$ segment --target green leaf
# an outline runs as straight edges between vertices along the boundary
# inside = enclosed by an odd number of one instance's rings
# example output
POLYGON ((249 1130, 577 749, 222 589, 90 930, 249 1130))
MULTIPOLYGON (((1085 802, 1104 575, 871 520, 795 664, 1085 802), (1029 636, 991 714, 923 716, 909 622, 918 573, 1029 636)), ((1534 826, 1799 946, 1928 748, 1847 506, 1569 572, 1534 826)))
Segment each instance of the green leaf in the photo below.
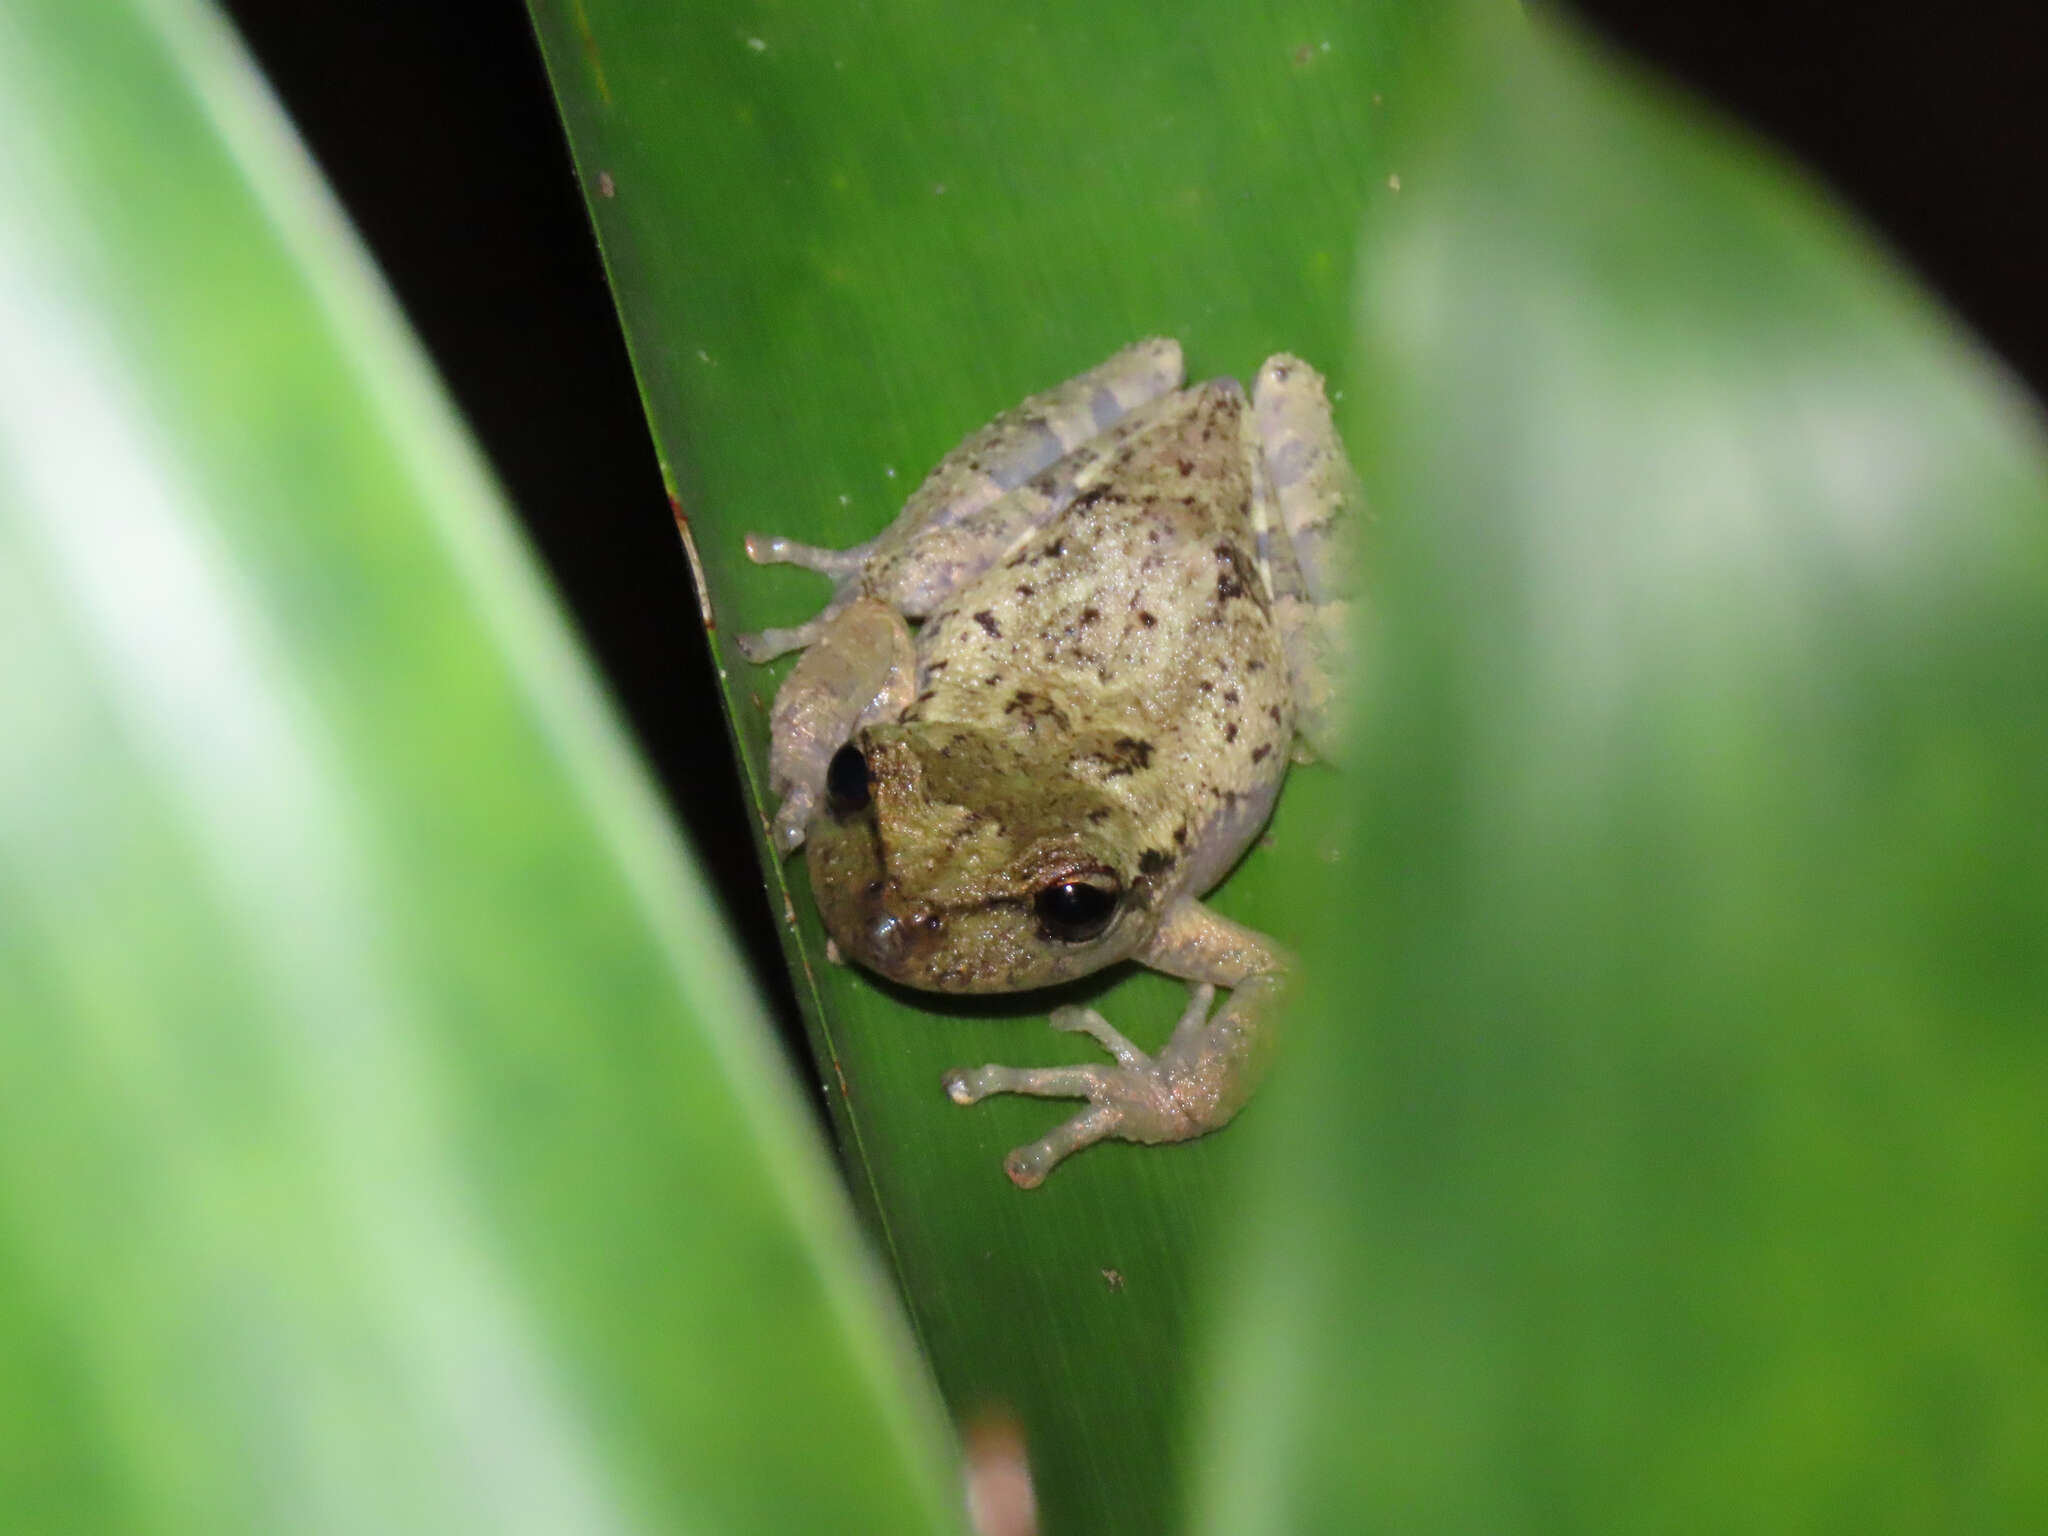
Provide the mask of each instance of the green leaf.
MULTIPOLYGON (((1427 8, 1407 5, 1179 6, 1169 23, 1135 0, 1002 8, 904 4, 675 5, 648 0, 534 0, 536 22, 607 262, 664 467, 704 576, 738 747, 758 805, 765 795, 766 706, 782 673, 746 665, 725 634, 808 617, 825 596, 815 576, 746 564, 741 535, 750 528, 843 546, 877 531, 939 455, 997 412, 1149 333, 1179 337, 1196 376, 1249 375, 1271 351, 1294 349, 1346 381, 1356 232, 1362 207, 1393 197, 1379 146, 1391 107, 1379 98, 1427 8)), ((1016 1416, 1026 1435, 1048 1530, 1146 1532, 1173 1524, 1196 1264, 1213 1242, 1217 1192, 1238 1154, 1234 1132, 1168 1150, 1109 1144, 1082 1154, 1030 1195, 1005 1182, 1002 1154, 1057 1124, 1074 1106, 1002 1100, 960 1110, 939 1089, 948 1066, 1099 1060, 1094 1042, 1050 1033, 1044 995, 976 1003, 899 993, 829 962, 799 861, 768 863, 790 917, 790 953, 850 1170, 888 1249, 944 1393, 959 1415, 1016 1416)), ((1271 833, 1218 901, 1229 915, 1289 939, 1299 920, 1293 890, 1340 784, 1328 769, 1295 775, 1271 833)), ((1184 999, 1178 983, 1122 976, 1102 1007, 1141 1047, 1161 1044, 1184 999)))
POLYGON ((1365 231, 1354 430, 1381 512, 1361 806, 1341 861, 1309 895, 1323 922, 1301 1032, 1268 1092, 1232 1291, 1241 1300, 1216 1377, 1199 1529, 1219 1531, 2038 1530, 2048 1516, 2048 1228, 2048 817, 2048 467, 2037 409, 1820 199, 1757 151, 1553 32, 1468 27, 1429 78, 1434 113, 1398 146, 1403 193, 1365 231))
POLYGON ((89 7, 33 0, 0 11, 0 1035, 0 1483, 22 1528, 190 1530, 944 1530, 956 1524, 938 1409, 741 978, 720 920, 441 393, 273 106, 214 14, 181 0, 89 7))

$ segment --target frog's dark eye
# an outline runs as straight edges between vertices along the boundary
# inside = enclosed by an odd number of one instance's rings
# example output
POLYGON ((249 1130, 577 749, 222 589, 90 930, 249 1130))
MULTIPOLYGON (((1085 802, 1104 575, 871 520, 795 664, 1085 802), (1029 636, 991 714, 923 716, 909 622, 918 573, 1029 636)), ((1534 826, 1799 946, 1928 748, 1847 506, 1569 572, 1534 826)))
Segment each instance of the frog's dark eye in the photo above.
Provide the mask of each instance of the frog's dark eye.
POLYGON ((1106 929, 1116 912, 1121 891, 1114 875, 1103 874, 1055 882, 1043 888, 1035 896, 1034 909, 1047 935, 1064 942, 1079 943, 1094 939, 1106 929))
POLYGON ((849 743, 838 750, 828 764, 825 785, 828 809, 836 816, 844 817, 865 809, 870 802, 870 784, 868 766, 864 756, 857 747, 849 743))

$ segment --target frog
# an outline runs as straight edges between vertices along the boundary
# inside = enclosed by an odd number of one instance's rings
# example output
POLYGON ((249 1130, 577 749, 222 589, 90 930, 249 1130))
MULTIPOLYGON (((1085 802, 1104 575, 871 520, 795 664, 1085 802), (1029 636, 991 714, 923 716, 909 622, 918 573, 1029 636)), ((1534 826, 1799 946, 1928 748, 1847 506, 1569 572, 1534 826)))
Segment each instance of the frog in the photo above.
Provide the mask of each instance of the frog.
POLYGON ((756 564, 791 564, 832 578, 833 595, 807 623, 737 637, 754 664, 801 650, 770 708, 771 845, 781 855, 804 848, 812 892, 834 952, 901 986, 955 995, 1039 991, 1130 961, 1187 981, 1188 1001, 1163 1048, 1147 1054, 1091 1007, 1058 1007, 1050 1026, 1091 1036, 1110 1058, 1101 1064, 951 1068, 940 1085, 962 1107, 1001 1093, 1085 1101, 1041 1139, 1008 1152, 1003 1168, 1018 1188, 1035 1189, 1065 1158, 1106 1139, 1172 1144, 1222 1128, 1249 1099, 1270 1057, 1276 1013, 1296 963, 1280 943, 1203 904, 1264 829, 1291 763, 1333 756, 1344 731, 1352 544, 1362 493, 1335 427, 1323 375, 1290 353, 1267 358, 1248 391, 1233 377, 1187 386, 1180 344, 1150 337, 998 416, 946 454, 877 537, 843 550, 750 533, 744 547, 756 564))

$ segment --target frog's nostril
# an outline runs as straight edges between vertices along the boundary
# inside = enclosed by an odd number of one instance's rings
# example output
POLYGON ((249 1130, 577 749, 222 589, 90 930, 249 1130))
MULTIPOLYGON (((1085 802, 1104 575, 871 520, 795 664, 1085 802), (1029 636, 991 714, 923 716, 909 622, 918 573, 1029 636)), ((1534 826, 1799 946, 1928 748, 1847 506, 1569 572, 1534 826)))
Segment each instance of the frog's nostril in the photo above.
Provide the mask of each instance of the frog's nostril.
POLYGON ((908 924, 891 912, 881 910, 873 916, 868 925, 868 945, 875 967, 886 971, 900 964, 907 954, 910 936, 908 924))
POLYGON ((938 916, 923 910, 899 911, 876 905, 865 919, 866 961, 874 968, 900 977, 911 965, 919 951, 929 949, 941 936, 944 924, 938 916))

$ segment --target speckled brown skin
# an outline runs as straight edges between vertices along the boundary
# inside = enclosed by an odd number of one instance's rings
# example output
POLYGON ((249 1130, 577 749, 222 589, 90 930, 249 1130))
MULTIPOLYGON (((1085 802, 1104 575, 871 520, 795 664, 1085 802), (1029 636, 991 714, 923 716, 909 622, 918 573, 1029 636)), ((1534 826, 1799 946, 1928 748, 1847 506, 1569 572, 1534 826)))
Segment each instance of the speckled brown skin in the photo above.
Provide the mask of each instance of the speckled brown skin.
MULTIPOLYGON (((916 538, 894 529, 870 544, 776 704, 786 833, 807 839, 813 888, 829 931, 847 956, 908 986, 955 992, 1025 991, 1132 958, 1197 983, 1194 1003, 1164 1050, 1147 1058, 1089 1010, 1060 1010, 1053 1024, 1091 1033, 1118 1059, 1114 1067, 953 1071, 945 1087, 962 1104, 999 1091, 1089 1098, 1092 1106, 1005 1164, 1016 1183, 1033 1186, 1064 1156, 1107 1135, 1146 1142, 1185 1139, 1225 1123, 1251 1091, 1287 961, 1271 941, 1207 912, 1196 899, 1223 877, 1265 823, 1287 768, 1304 666, 1289 648, 1317 631, 1284 525, 1290 496, 1324 523, 1332 507, 1304 493, 1306 467, 1344 466, 1314 370, 1283 357, 1261 371, 1260 420, 1234 380, 1104 406, 1097 433, 1031 474, 1009 466, 1007 491, 944 518, 922 511, 916 538), (1047 889, 1076 882, 1114 894, 1114 911, 1100 931, 1062 932, 1039 903, 1047 889), (825 793, 826 759, 848 743, 858 751, 855 794, 825 793), (1214 985, 1233 988, 1230 1002, 1210 1016, 1214 985), (915 653, 914 696, 904 681, 904 657, 915 653), (926 617, 913 641, 901 615, 926 617)), ((844 558, 810 551, 818 568, 844 571, 844 558)), ((1012 425, 1013 442, 1044 436, 1012 425)), ((1160 343, 1141 355, 1156 373, 1160 343)))

